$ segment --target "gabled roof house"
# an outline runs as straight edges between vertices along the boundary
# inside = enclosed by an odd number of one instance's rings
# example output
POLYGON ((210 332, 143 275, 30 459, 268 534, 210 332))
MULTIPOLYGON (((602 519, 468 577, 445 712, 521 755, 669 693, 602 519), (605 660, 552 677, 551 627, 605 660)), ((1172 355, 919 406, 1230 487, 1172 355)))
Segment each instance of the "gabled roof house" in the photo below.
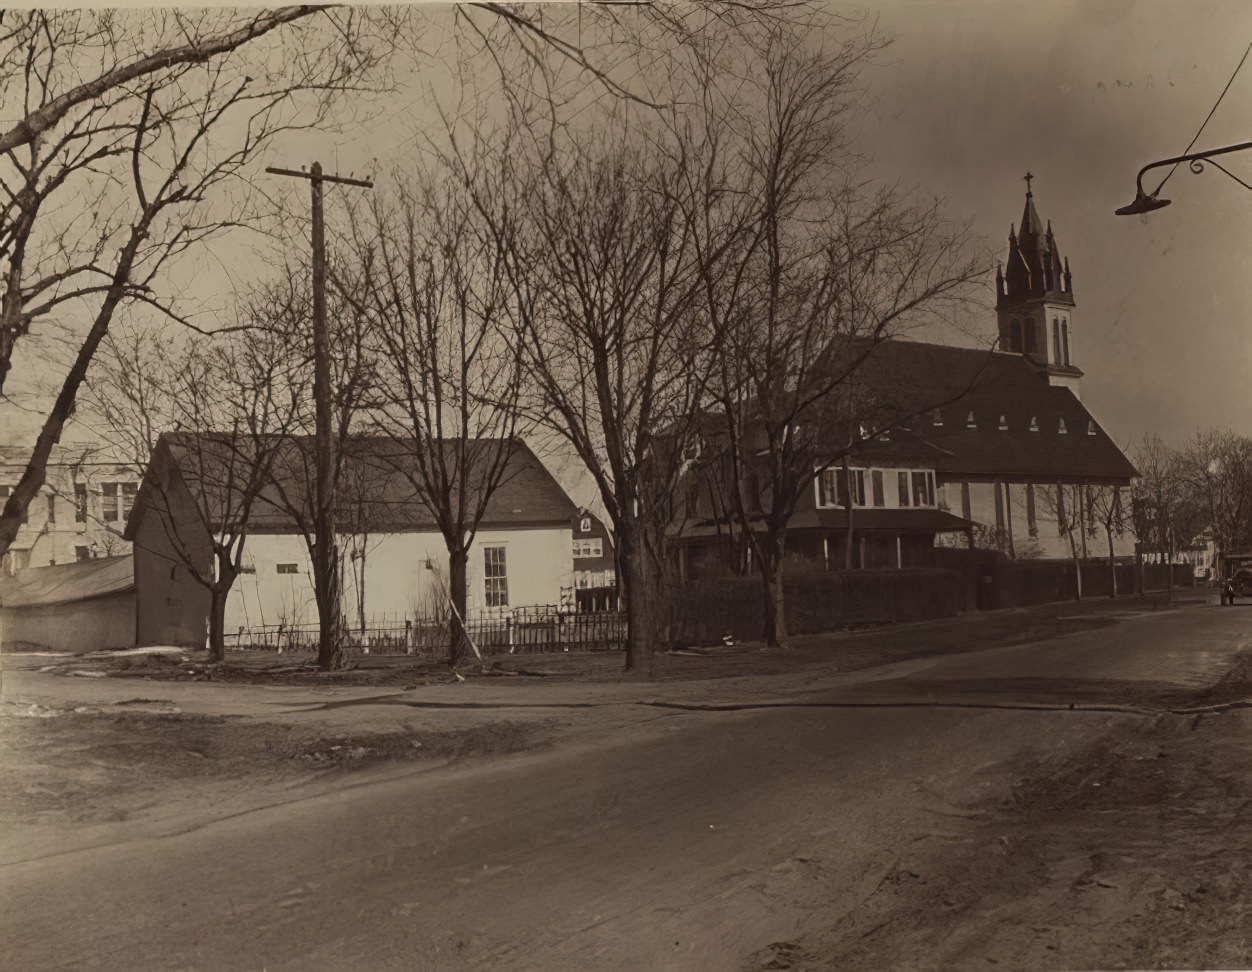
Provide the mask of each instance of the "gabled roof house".
MULTIPOLYGON (((193 560, 201 571, 211 570, 210 536, 224 528, 244 532, 242 567, 226 605, 226 631, 316 624, 311 562, 303 532, 312 493, 312 442, 310 436, 256 441, 218 433, 164 435, 153 453, 126 529, 134 548, 138 644, 203 644, 207 628, 208 596, 188 566, 193 560)), ((433 511, 418 496, 411 477, 416 475, 412 443, 385 437, 352 436, 345 444, 337 494, 336 522, 344 616, 349 624, 424 618, 445 610, 448 557, 433 511)), ((577 507, 522 440, 445 441, 444 449, 468 448, 471 472, 508 450, 501 484, 487 498, 468 563, 469 608, 502 610, 521 605, 559 603, 562 589, 572 587, 572 523, 577 507)), ((481 486, 468 481, 466 491, 472 502, 481 486)))

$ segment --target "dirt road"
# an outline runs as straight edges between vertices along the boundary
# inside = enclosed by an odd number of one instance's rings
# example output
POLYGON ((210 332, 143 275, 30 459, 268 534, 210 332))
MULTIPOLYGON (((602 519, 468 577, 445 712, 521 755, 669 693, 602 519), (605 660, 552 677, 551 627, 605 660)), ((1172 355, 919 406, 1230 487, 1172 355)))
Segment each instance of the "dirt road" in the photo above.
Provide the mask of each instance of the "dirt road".
MULTIPOLYGON (((430 709, 457 689, 441 686, 406 694, 335 690, 336 709, 297 704, 292 694, 243 695, 239 707, 281 713, 294 745, 314 723, 324 732, 404 723, 411 742, 433 745, 431 716, 477 717, 479 758, 394 763, 347 773, 326 749, 327 769, 313 773, 271 738, 269 761, 248 755, 253 774, 227 780, 207 770, 171 779, 195 800, 145 789, 118 822, 50 810, 6 824, 1 875, 6 964, 16 968, 356 969, 471 968, 556 969, 1231 967, 1252 964, 1243 917, 1247 912, 1249 758, 1247 709, 1168 715, 1169 710, 1222 708, 1252 693, 1238 655, 1252 636, 1252 612, 1203 608, 1122 618, 1112 627, 1011 647, 839 672, 671 685, 545 685, 520 697, 514 685, 476 688, 478 708, 430 709)), ((18 688, 51 703, 48 674, 31 673, 18 688)), ((227 722, 203 724, 203 761, 217 761, 211 745, 227 722)), ((105 709, 112 680, 97 680, 88 708, 105 709)), ((193 692, 163 704, 207 707, 193 692)))

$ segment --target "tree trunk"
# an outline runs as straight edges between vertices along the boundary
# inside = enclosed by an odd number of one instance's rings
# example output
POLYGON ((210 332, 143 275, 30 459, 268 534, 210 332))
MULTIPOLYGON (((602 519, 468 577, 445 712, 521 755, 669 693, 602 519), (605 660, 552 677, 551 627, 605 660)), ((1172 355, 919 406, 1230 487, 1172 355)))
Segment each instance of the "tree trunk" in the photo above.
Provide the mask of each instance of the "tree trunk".
POLYGON ((1071 528, 1068 532, 1069 541, 1071 548, 1071 553, 1075 568, 1075 599, 1080 602, 1082 598, 1082 563, 1080 557, 1080 553, 1078 544, 1071 528))
POLYGON ((449 620, 449 666, 456 666, 464 656, 468 643, 468 633, 466 626, 468 576, 468 550, 465 546, 453 543, 448 545, 449 565, 449 596, 451 608, 451 616, 449 620))
POLYGON ((339 565, 336 545, 332 541, 323 548, 323 542, 320 536, 313 555, 315 599, 319 615, 318 667, 322 671, 333 671, 345 667, 346 661, 343 645, 338 576, 339 565))
POLYGON ((644 548, 643 543, 631 524, 619 533, 619 551, 626 582, 624 594, 627 619, 626 671, 645 673, 650 676, 655 674, 655 653, 669 644, 670 632, 668 573, 644 548))
POLYGON ((225 610, 229 593, 238 575, 234 563, 229 551, 219 549, 216 553, 216 568, 214 582, 210 589, 209 646, 209 661, 214 664, 224 661, 225 610))
POLYGON ((785 550, 785 534, 780 530, 768 528, 761 542, 761 567, 764 601, 764 638, 769 647, 784 647, 787 637, 786 609, 783 576, 783 565, 785 550))
POLYGON ((1108 544, 1108 555, 1111 583, 1111 592, 1110 597, 1114 598, 1118 595, 1116 562, 1115 558, 1114 545, 1111 529, 1106 526, 1106 533, 1108 544))
POLYGON ((224 661, 224 639, 225 611, 229 588, 218 582, 210 591, 209 642, 209 662, 214 663, 220 663, 224 661))
POLYGON ((669 634, 667 593, 654 571, 636 566, 632 571, 627 607, 628 642, 625 670, 655 675, 655 653, 668 644, 669 634))

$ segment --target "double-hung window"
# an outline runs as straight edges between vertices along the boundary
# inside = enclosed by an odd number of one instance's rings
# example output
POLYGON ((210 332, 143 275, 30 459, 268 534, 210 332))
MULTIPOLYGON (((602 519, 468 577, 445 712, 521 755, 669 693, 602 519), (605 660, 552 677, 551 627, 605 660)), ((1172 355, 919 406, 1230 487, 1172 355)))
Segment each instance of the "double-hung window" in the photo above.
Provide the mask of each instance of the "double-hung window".
POLYGON ((102 483, 102 490, 101 518, 107 523, 117 522, 120 518, 119 492, 118 488, 119 484, 115 483, 102 483))
POLYGON ((110 523, 121 522, 127 520, 132 509, 137 492, 137 484, 132 482, 106 482, 101 485, 102 494, 101 517, 104 521, 110 523))
POLYGON ((490 608, 495 607, 507 607, 509 603, 508 595, 506 549, 502 546, 483 547, 484 557, 484 587, 485 605, 490 608))
POLYGON ((819 505, 824 507, 843 506, 849 499, 852 505, 858 507, 866 505, 866 469, 854 468, 847 470, 847 476, 843 467, 831 467, 824 470, 819 479, 819 505))
POLYGON ((588 538, 586 539, 577 539, 573 541, 573 556, 576 558, 597 558, 602 556, 603 548, 601 538, 588 538))
POLYGON ((871 483, 872 505, 876 508, 881 508, 885 506, 885 495, 884 472, 880 469, 871 470, 871 483))
POLYGON ((935 489, 934 474, 929 471, 912 471, 913 501, 913 506, 935 506, 935 489))

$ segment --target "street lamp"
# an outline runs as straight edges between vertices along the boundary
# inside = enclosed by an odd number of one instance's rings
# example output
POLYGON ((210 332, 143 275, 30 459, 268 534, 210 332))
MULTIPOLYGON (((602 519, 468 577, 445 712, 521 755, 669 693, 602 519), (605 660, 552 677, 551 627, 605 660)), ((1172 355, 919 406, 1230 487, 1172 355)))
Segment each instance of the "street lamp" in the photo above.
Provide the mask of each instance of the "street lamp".
POLYGON ((1209 163, 1247 189, 1252 189, 1252 185, 1245 182, 1216 161, 1213 157, 1252 148, 1251 141, 1152 162, 1144 166, 1138 173, 1136 197, 1132 203, 1115 210, 1116 215, 1137 215, 1155 211, 1171 204, 1171 200, 1158 198, 1161 186, 1151 194, 1145 193, 1142 182, 1144 174, 1153 169, 1187 162, 1191 171, 1197 174, 1204 172, 1205 163, 1209 163))

